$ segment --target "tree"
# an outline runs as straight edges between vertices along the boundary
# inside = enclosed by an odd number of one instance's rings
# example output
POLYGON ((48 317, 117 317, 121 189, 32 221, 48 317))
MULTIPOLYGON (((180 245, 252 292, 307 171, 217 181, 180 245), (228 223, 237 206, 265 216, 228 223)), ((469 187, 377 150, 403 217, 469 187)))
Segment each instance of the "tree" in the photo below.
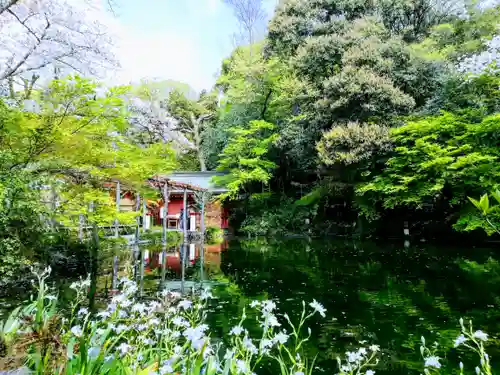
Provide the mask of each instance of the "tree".
POLYGON ((392 130, 391 137, 394 143, 394 153, 387 161, 386 168, 376 175, 368 182, 359 186, 356 192, 372 202, 380 201, 385 209, 392 209, 402 207, 412 210, 420 210, 430 207, 437 217, 446 217, 455 219, 458 229, 474 229, 477 224, 476 215, 471 215, 467 207, 469 196, 478 196, 484 191, 489 191, 497 188, 500 175, 498 144, 500 133, 500 118, 497 114, 476 120, 474 114, 457 115, 446 113, 442 115, 411 122, 404 126, 392 130))
POLYGON ((233 11, 235 17, 238 22, 240 29, 240 34, 237 43, 245 45, 253 45, 256 41, 262 31, 264 22, 266 18, 266 12, 265 12, 262 0, 224 0, 224 3, 228 5, 233 11))
POLYGON ((82 74, 101 75, 108 69, 117 65, 112 52, 112 41, 105 26, 101 24, 93 18, 94 11, 88 6, 80 5, 76 6, 62 0, 36 0, 30 1, 22 0, 17 2, 12 2, 0 15, 0 48, 3 52, 0 57, 0 82, 5 80, 9 82, 11 96, 15 92, 14 87, 20 84, 23 88, 23 99, 30 98, 34 85, 41 77, 50 78, 66 75, 66 72, 76 72, 82 74))
POLYGON ((203 93, 197 101, 186 98, 184 94, 174 89, 169 95, 167 106, 169 112, 176 121, 174 129, 185 137, 189 143, 188 144, 196 153, 201 171, 207 171, 206 160, 202 143, 207 122, 215 117, 216 102, 215 98, 211 95, 203 93))
POLYGON ((0 3, 0 15, 11 8, 12 7, 17 3, 20 1, 18 0, 2 0, 0 3))
POLYGON ((268 184, 272 176, 272 170, 276 167, 275 163, 266 158, 270 148, 277 138, 274 125, 263 121, 252 121, 247 128, 241 127, 234 127, 230 130, 233 135, 230 142, 222 152, 217 170, 228 172, 227 175, 215 177, 215 182, 228 188, 228 192, 221 195, 221 199, 229 198, 235 199, 241 190, 248 189, 249 185, 256 182, 264 185, 268 184))
POLYGON ((112 197, 104 189, 104 183, 112 181, 120 181, 131 190, 144 191, 146 179, 161 172, 167 172, 174 167, 173 152, 169 146, 161 143, 139 147, 126 135, 129 125, 127 121, 128 115, 124 99, 128 87, 113 88, 104 93, 98 93, 98 86, 93 82, 75 76, 65 80, 55 80, 44 93, 37 113, 21 112, 13 108, 5 107, 6 117, 0 120, 1 127, 0 142, 3 151, 0 166, 1 181, 8 180, 11 175, 22 175, 36 183, 53 185, 57 192, 61 192, 61 201, 54 213, 70 221, 72 215, 85 212, 89 219, 97 222, 110 224, 116 217, 116 210, 112 205, 112 197), (95 201, 93 208, 88 206, 89 201, 95 201))

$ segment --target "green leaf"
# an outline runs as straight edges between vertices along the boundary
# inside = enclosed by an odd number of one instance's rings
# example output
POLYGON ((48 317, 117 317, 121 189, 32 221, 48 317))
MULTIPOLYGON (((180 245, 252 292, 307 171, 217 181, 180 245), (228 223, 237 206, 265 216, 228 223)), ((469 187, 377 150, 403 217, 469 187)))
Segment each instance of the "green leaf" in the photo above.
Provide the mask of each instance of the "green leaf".
POLYGON ((480 206, 480 208, 485 215, 488 213, 489 209, 489 198, 487 194, 484 194, 481 198, 479 202, 480 206))

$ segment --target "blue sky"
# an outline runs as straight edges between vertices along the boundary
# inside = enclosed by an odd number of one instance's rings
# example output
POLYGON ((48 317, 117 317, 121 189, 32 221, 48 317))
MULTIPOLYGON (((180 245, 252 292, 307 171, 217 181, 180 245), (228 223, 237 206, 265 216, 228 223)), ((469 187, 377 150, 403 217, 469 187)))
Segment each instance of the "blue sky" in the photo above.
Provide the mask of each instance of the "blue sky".
MULTIPOLYGON (((117 45, 117 56, 121 64, 121 70, 117 77, 121 83, 136 82, 143 78, 171 79, 189 83, 196 91, 211 87, 222 60, 230 54, 234 46, 231 35, 237 30, 237 24, 230 9, 219 0, 121 0, 116 11, 115 25, 118 31, 120 41, 117 45)), ((267 0, 266 5, 270 14, 276 3, 276 0, 267 0)))

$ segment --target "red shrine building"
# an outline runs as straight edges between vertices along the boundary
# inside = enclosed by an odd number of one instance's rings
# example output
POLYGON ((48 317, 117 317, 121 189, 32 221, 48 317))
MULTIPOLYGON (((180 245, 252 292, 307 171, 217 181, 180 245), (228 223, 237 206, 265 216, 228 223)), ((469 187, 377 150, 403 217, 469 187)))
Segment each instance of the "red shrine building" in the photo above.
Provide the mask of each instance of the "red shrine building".
MULTIPOLYGON (((169 197, 167 219, 167 229, 172 230, 179 230, 181 222, 181 211, 183 208, 184 187, 187 187, 187 206, 188 210, 187 223, 187 228, 192 231, 199 230, 201 225, 201 213, 196 201, 197 190, 202 190, 207 191, 210 195, 209 201, 205 207, 205 227, 216 227, 227 231, 230 229, 229 222, 229 209, 217 199, 217 195, 226 192, 227 189, 216 186, 211 179, 215 176, 223 175, 223 173, 209 171, 211 172, 178 172, 168 175, 163 175, 155 176, 161 179, 168 179, 172 185, 168 189, 169 197)), ((155 201, 148 201, 146 207, 145 223, 143 223, 145 229, 149 229, 153 226, 161 226, 163 216, 165 212, 165 205, 162 199, 155 201)), ((120 194, 120 211, 124 212, 137 210, 137 203, 135 193, 125 188, 120 194)), ((108 187, 116 193, 115 183, 110 183, 108 187)))
MULTIPOLYGON (((210 171, 204 172, 176 172, 172 174, 163 176, 176 184, 183 184, 203 189, 210 193, 211 197, 205 208, 205 227, 217 227, 224 230, 229 230, 229 213, 227 207, 223 205, 220 201, 216 199, 218 195, 227 191, 227 189, 215 185, 212 180, 214 176, 224 175, 223 173, 210 171)), ((173 230, 180 229, 181 213, 183 206, 183 198, 184 190, 175 187, 169 190, 169 197, 167 219, 167 229, 173 230)), ((201 215, 197 206, 196 199, 196 192, 188 189, 187 194, 188 220, 188 230, 199 230, 201 225, 201 215)), ((150 211, 153 218, 153 225, 161 225, 164 212, 164 203, 162 199, 158 205, 150 211)))

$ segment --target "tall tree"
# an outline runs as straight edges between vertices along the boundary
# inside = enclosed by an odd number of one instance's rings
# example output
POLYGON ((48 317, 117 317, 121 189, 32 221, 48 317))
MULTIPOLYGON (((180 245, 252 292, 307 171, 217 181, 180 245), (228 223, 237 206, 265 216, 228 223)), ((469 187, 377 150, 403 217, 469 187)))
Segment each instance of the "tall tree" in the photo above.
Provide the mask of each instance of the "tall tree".
POLYGON ((199 100, 190 100, 182 93, 177 90, 175 90, 170 93, 167 104, 168 111, 176 121, 174 129, 183 135, 189 143, 189 145, 196 153, 201 171, 207 171, 205 152, 203 148, 203 137, 208 121, 214 118, 216 107, 216 99, 212 94, 201 93, 199 100))
POLYGON ((240 28, 237 40, 237 45, 250 45, 254 44, 263 31, 266 18, 266 12, 263 4, 263 0, 224 0, 224 3, 228 5, 232 10, 240 28))

